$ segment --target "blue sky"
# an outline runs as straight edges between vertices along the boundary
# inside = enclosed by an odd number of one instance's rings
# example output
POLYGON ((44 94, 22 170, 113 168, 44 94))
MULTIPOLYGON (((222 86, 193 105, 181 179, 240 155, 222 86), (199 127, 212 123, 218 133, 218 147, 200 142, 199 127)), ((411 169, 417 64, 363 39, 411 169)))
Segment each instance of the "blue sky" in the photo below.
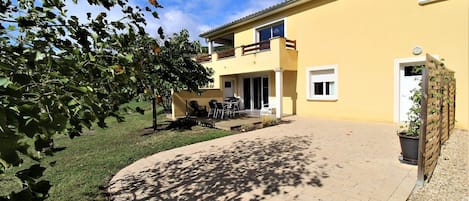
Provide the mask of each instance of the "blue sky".
POLYGON ((220 0, 189 0, 191 1, 183 0, 161 0, 158 2, 164 6, 160 11, 161 23, 166 32, 176 32, 184 28, 188 29, 193 37, 195 39, 201 32, 206 31, 245 16, 254 12, 281 2, 283 0, 220 0))
MULTIPOLYGON (((156 31, 158 27, 162 26, 166 34, 171 34, 175 32, 179 32, 182 28, 188 29, 193 40, 198 40, 204 44, 204 40, 198 37, 200 33, 211 29, 240 18, 254 12, 268 7, 283 1, 284 0, 196 0, 157 0, 164 8, 158 10, 160 20, 156 20, 148 15, 147 19, 148 23, 147 30, 152 36, 156 36, 156 31)), ((79 0, 78 6, 70 2, 72 0, 66 0, 67 9, 69 10, 69 15, 77 15, 85 20, 86 12, 98 13, 106 10, 95 6, 92 7, 88 5, 86 0, 79 0)), ((106 11, 111 19, 120 19, 121 13, 117 8, 110 11, 106 11)), ((148 0, 129 0, 130 4, 138 5, 143 8, 149 5, 148 0)))

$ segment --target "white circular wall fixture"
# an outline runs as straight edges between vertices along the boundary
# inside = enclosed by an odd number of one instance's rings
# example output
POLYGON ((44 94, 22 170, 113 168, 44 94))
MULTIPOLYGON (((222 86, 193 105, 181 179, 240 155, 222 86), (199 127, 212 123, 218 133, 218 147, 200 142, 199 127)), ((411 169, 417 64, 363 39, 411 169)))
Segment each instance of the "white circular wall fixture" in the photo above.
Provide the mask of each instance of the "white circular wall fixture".
POLYGON ((422 47, 421 46, 417 46, 412 49, 412 53, 415 55, 420 55, 423 51, 422 47))

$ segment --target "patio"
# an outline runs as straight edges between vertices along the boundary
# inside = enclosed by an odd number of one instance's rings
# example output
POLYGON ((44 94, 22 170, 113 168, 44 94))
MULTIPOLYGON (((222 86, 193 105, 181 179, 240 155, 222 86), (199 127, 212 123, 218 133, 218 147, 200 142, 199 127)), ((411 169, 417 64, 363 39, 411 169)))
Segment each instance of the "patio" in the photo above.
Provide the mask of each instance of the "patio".
POLYGON ((243 127, 259 127, 262 123, 262 118, 270 118, 275 119, 275 115, 271 114, 269 111, 253 110, 240 110, 239 103, 240 105, 239 99, 232 97, 231 98, 227 98, 222 102, 218 102, 214 99, 210 101, 208 107, 199 105, 198 101, 191 101, 189 102, 186 110, 189 118, 198 120, 196 121, 203 126, 207 126, 229 131, 239 131, 243 127))
POLYGON ((395 133, 396 126, 391 124, 303 118, 293 116, 285 118, 286 123, 276 126, 230 136, 158 153, 140 160, 117 173, 111 181, 108 190, 113 200, 406 200, 415 185, 417 167, 403 164, 398 161, 400 149, 398 139, 395 133))
POLYGON ((221 119, 209 117, 202 116, 202 117, 193 116, 189 116, 189 118, 194 119, 201 125, 229 131, 236 131, 240 129, 241 127, 246 126, 254 126, 262 124, 262 117, 259 113, 261 112, 257 111, 240 111, 240 114, 234 117, 227 118, 221 119))

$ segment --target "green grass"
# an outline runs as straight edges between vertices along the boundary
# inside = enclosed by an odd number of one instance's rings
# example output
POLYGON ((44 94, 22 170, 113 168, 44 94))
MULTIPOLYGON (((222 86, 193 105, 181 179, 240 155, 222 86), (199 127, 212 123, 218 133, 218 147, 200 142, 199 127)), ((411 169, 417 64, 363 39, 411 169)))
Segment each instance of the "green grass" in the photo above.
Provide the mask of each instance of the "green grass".
MULTIPOLYGON (((145 115, 134 113, 126 115, 126 122, 122 123, 118 123, 114 120, 108 121, 109 128, 105 129, 96 128, 80 137, 74 139, 70 139, 66 136, 58 136, 55 140, 55 147, 65 147, 65 150, 55 153, 54 156, 47 157, 41 162, 47 169, 43 178, 50 181, 53 186, 50 192, 50 197, 48 200, 60 201, 79 200, 105 200, 98 187, 105 185, 106 181, 121 169, 135 161, 146 156, 162 151, 186 145, 230 135, 231 133, 224 131, 199 127, 195 127, 191 130, 183 131, 161 131, 147 135, 143 135, 145 127, 151 126, 151 111, 148 104, 140 103, 133 103, 131 107, 139 106, 146 109, 145 115), (47 165, 55 160, 57 163, 53 166, 47 165)), ((12 169, 4 176, 0 176, 0 195, 7 193, 16 188, 19 188, 18 183, 14 181, 8 173, 13 173, 16 169, 12 169)), ((32 161, 27 161, 23 167, 30 165, 32 161)), ((164 115, 159 115, 158 120, 164 119, 164 115)))

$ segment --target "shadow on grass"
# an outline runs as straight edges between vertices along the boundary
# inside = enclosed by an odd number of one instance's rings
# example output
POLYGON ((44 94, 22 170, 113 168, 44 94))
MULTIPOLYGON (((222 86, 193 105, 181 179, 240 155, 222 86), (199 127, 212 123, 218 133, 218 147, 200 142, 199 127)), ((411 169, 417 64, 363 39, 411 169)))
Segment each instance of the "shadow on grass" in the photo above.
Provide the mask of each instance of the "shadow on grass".
POLYGON ((162 122, 158 122, 156 131, 154 130, 152 126, 145 128, 142 135, 143 136, 151 135, 156 133, 159 131, 170 130, 183 132, 184 131, 192 130, 192 127, 199 125, 205 127, 210 128, 214 128, 213 124, 209 122, 201 121, 195 118, 180 118, 174 121, 167 120, 162 122))
POLYGON ((284 137, 273 140, 257 139, 253 141, 239 141, 226 148, 221 148, 215 153, 195 157, 180 155, 167 162, 154 164, 154 166, 135 175, 129 175, 119 180, 115 180, 110 183, 111 200, 223 200, 244 200, 248 199, 254 201, 263 200, 279 194, 288 194, 288 187, 310 186, 319 187, 323 185, 321 180, 329 177, 323 168, 327 165, 325 157, 317 160, 315 154, 307 151, 311 144, 309 137, 284 137), (309 171, 314 163, 318 163, 315 170, 309 171), (120 189, 112 189, 120 185, 120 189))

